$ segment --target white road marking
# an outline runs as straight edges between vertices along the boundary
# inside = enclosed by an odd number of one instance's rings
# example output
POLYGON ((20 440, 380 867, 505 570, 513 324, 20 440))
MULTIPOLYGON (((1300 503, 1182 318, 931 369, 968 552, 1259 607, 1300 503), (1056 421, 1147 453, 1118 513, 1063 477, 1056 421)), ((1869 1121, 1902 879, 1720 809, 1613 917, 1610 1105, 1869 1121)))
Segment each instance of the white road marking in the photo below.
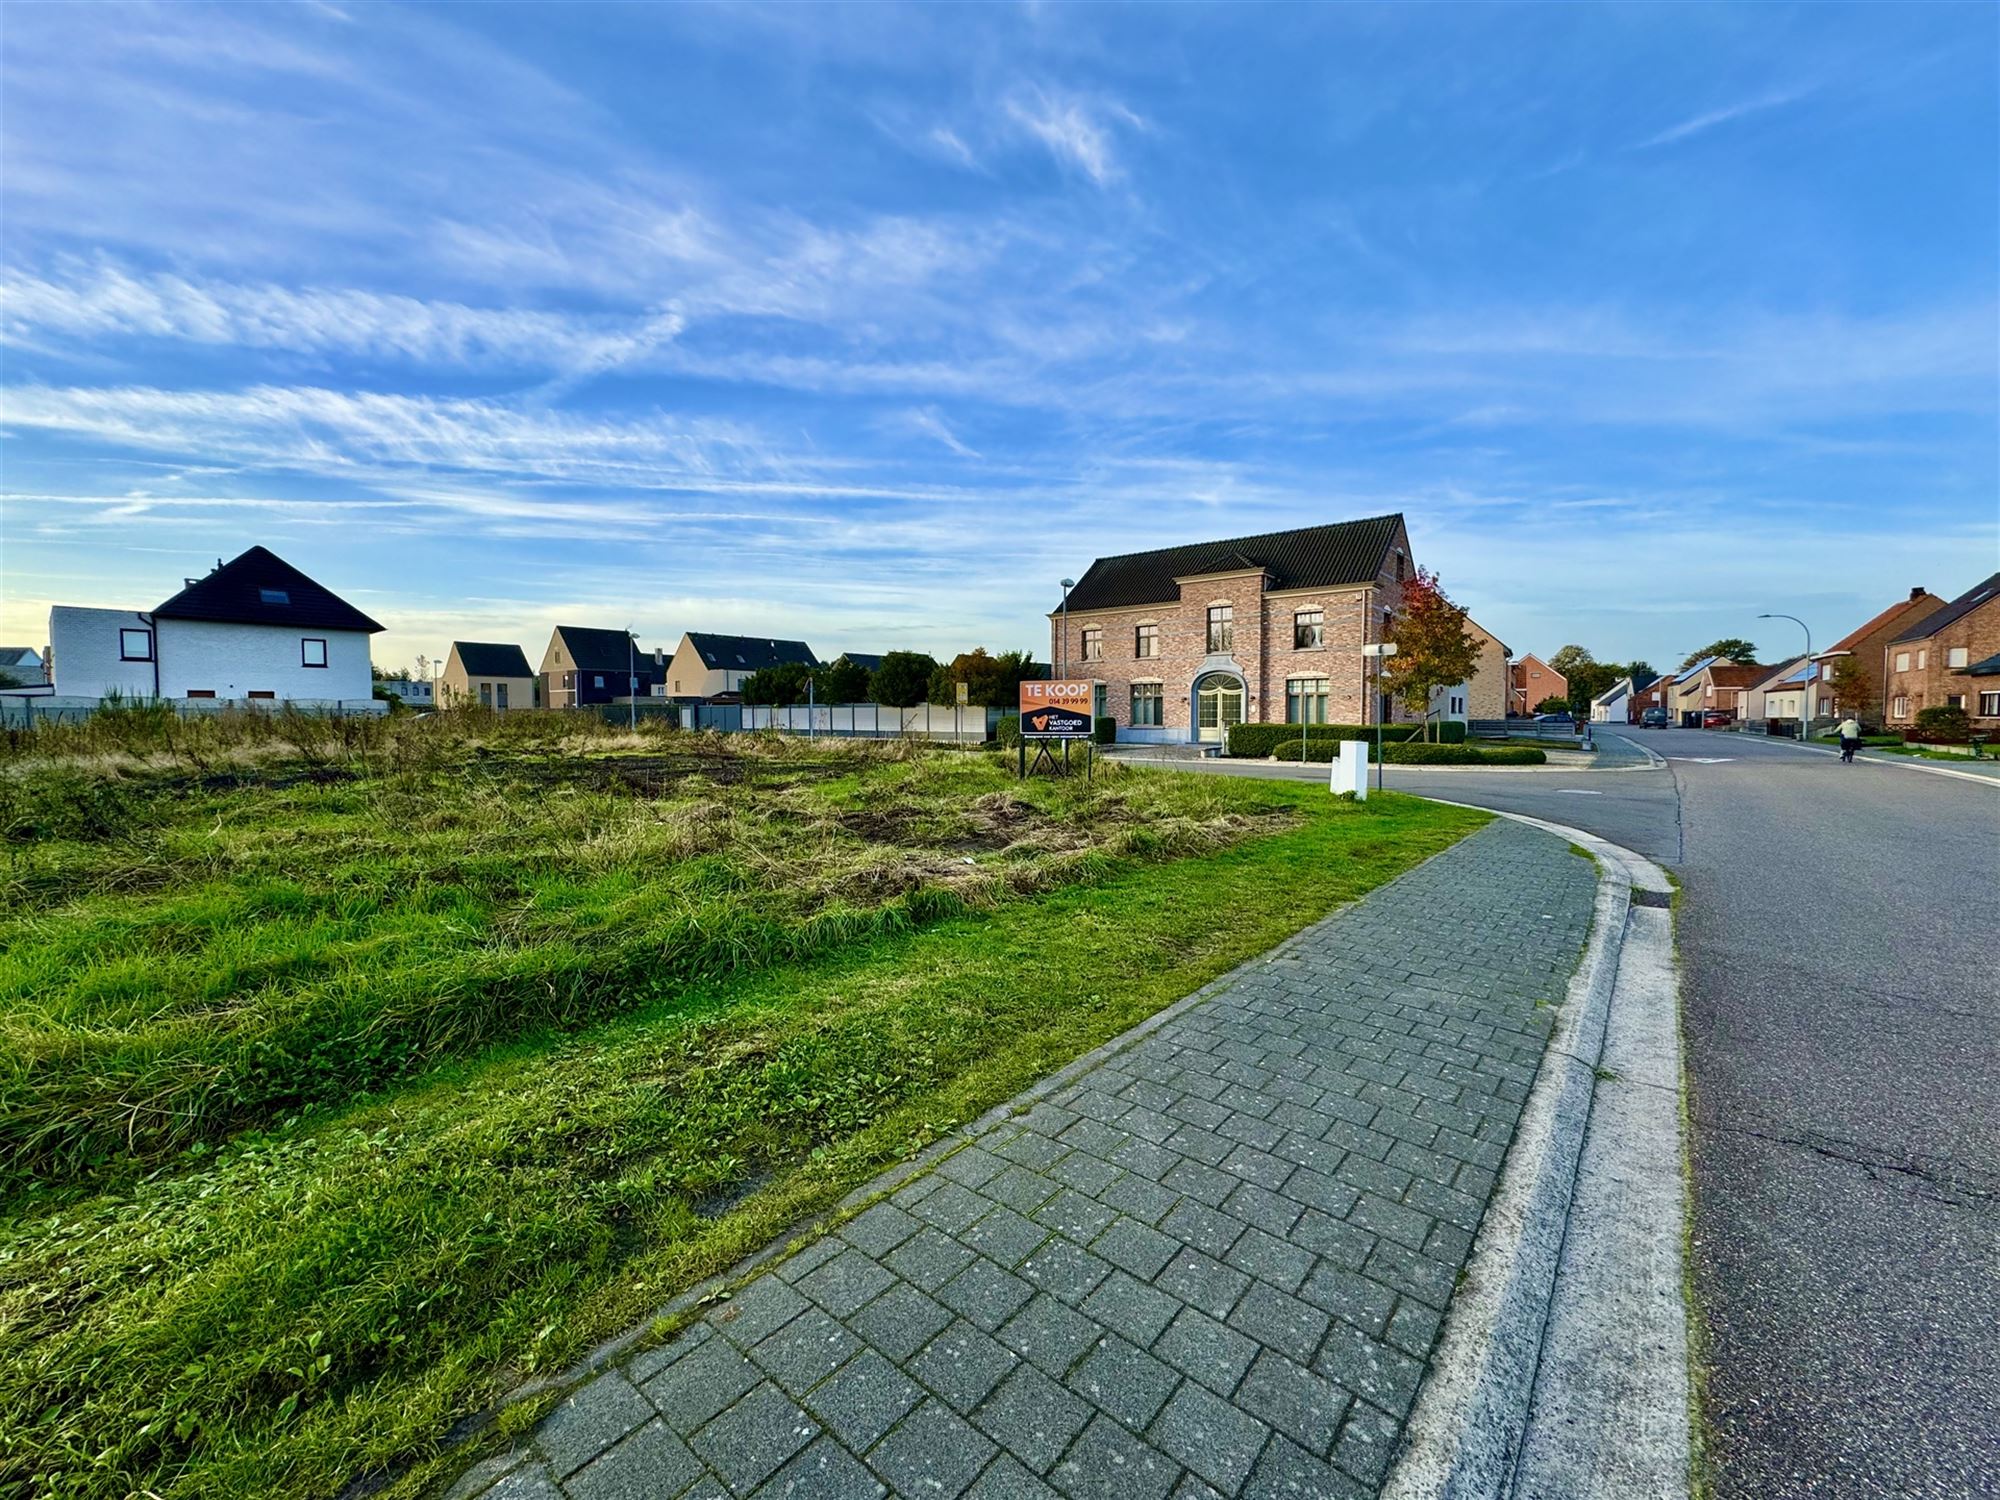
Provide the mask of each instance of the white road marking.
POLYGON ((1601 791, 1581 789, 1562 788, 1554 790, 1561 794, 1578 795, 1587 795, 1591 796, 1602 795, 1601 791))
POLYGON ((1732 761, 1736 757, 1696 757, 1674 756, 1669 758, 1674 760, 1702 764, 1717 764, 1732 761))

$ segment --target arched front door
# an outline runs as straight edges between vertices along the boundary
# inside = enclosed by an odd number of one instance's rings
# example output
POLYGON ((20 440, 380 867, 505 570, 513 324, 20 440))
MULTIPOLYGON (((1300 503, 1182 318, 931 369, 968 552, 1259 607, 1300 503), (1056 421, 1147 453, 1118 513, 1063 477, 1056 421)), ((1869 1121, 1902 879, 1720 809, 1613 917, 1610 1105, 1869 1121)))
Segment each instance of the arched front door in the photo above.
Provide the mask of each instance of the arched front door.
POLYGON ((1244 720, 1244 687, 1239 678, 1223 673, 1210 673, 1196 683, 1197 737, 1202 742, 1226 742, 1228 728, 1244 720))

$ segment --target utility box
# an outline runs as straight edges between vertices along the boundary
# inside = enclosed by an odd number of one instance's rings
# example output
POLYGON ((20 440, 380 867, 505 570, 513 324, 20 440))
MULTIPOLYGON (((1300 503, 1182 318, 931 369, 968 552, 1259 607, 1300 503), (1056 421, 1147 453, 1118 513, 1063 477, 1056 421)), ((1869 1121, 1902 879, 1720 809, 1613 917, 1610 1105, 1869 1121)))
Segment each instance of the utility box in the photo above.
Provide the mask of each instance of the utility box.
POLYGON ((1368 793, 1368 767, 1366 742, 1346 738, 1339 742, 1337 757, 1331 762, 1330 789, 1336 796, 1351 794, 1358 800, 1366 800, 1368 793))

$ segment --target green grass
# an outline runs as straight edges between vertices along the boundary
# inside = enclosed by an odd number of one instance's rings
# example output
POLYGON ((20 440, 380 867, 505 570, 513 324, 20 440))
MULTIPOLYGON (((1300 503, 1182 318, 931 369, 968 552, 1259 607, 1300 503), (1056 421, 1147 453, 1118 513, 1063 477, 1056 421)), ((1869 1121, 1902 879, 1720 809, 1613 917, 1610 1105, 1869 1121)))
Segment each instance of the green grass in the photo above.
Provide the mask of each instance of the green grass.
POLYGON ((1315 787, 1119 770, 1091 783, 1014 783, 997 758, 745 745, 756 765, 644 788, 559 766, 533 775, 469 760, 340 780, 182 788, 89 776, 25 814, 16 798, 1 963, 10 1051, 7 1110, 17 1176, 0 1210, 0 1487, 53 1495, 325 1496, 367 1472, 411 1490, 444 1456, 443 1433, 533 1373, 553 1370, 950 1128, 1480 825, 1485 815, 1390 795, 1342 804, 1315 787), (138 1077, 165 1089, 185 1075, 202 1081, 122 1146, 107 1124, 138 1077), (705 947, 687 910, 708 903, 731 937, 705 947))

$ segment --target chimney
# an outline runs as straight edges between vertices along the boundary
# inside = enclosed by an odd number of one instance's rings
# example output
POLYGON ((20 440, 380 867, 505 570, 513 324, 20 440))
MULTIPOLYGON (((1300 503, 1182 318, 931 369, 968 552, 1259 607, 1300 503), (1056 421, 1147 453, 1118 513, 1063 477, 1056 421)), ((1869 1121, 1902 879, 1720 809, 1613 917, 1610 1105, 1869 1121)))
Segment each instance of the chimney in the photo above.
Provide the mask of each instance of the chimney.
POLYGON ((1922 586, 1916 586, 1911 589, 1909 599, 1914 600, 1923 596, 1928 591, 1922 586))

